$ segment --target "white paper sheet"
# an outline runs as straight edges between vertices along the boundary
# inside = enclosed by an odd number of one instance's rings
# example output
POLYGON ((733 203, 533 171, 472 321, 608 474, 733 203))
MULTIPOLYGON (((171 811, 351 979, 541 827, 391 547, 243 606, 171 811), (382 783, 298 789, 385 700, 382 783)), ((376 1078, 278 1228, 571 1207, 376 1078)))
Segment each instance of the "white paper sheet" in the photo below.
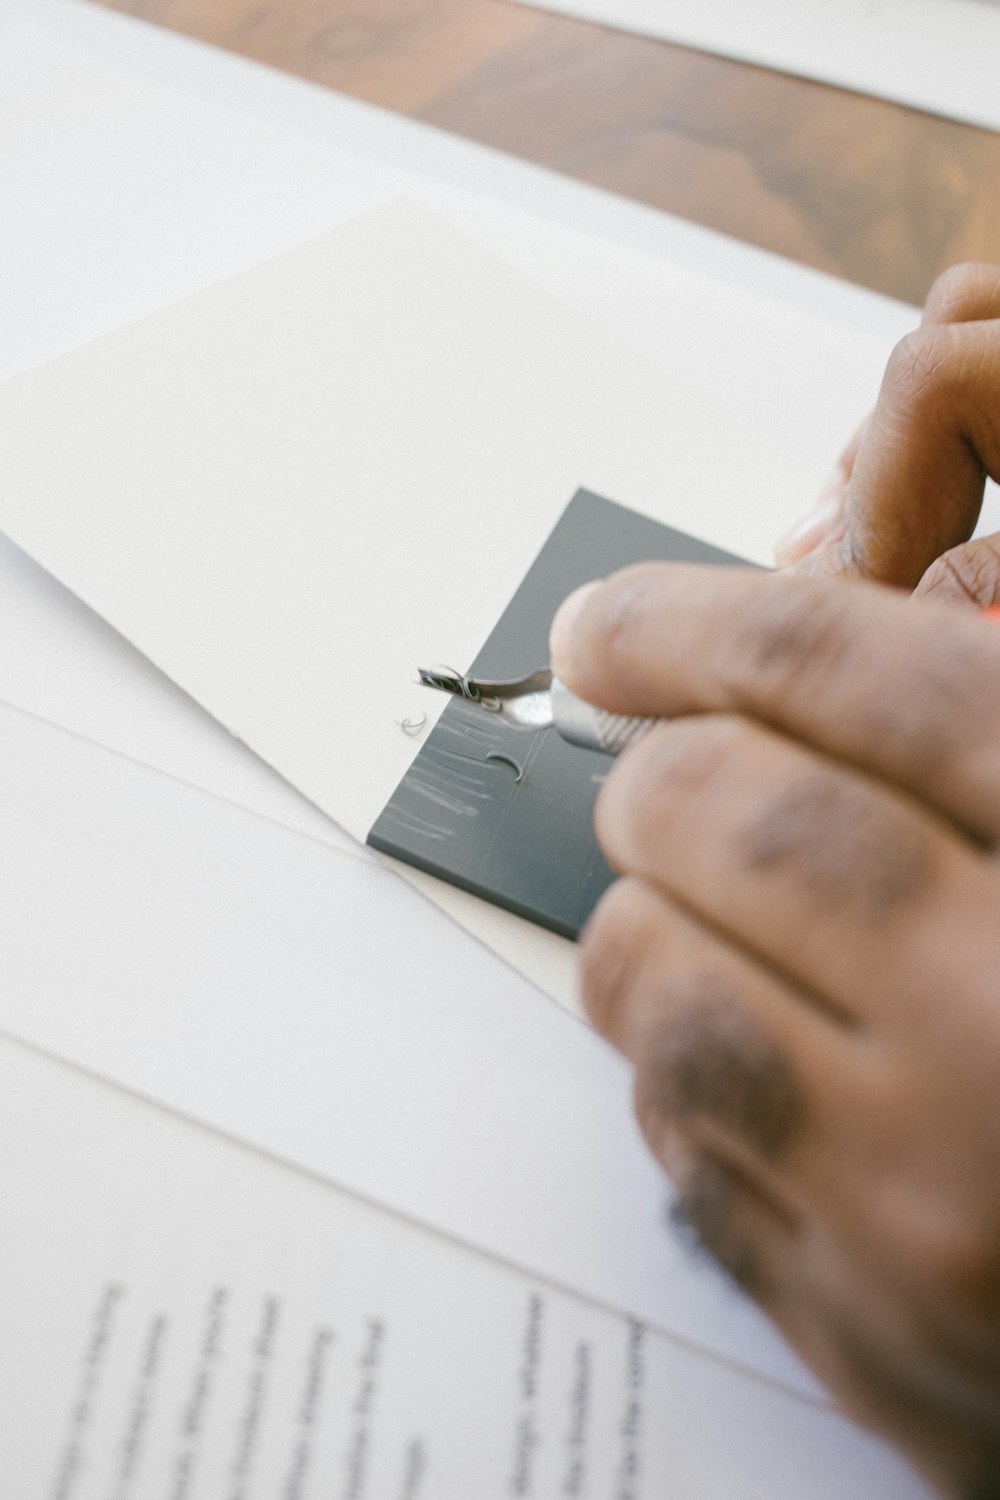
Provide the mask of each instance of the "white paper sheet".
POLYGON ((759 560, 805 479, 781 455, 729 423, 424 209, 398 202, 370 211, 324 237, 9 381, 0 390, 0 527, 339 824, 363 841, 417 750, 398 725, 414 704, 414 676, 420 661, 470 662, 579 483, 759 560))
POLYGON ((381 866, 360 862, 17 712, 0 707, 0 816, 5 848, 0 870, 0 1030, 514 1264, 785 1381, 799 1381, 798 1367, 755 1311, 706 1265, 693 1259, 666 1224, 667 1184, 639 1138, 631 1110, 629 1068, 589 1028, 569 1018, 381 866))
POLYGON ((996 61, 1000 51, 1000 11, 995 0, 760 0, 749 6, 741 0, 543 0, 519 0, 532 6, 803 76, 994 130, 1000 129, 1000 98, 996 83, 996 61))
POLYGON ((0 1251, 0 1374, 5 1496, 87 1500, 169 1496, 174 1500, 317 1500, 321 1494, 343 1500, 496 1500, 515 1494, 695 1500, 842 1500, 865 1492, 891 1500, 921 1500, 927 1493, 886 1451, 831 1415, 564 1292, 463 1249, 3 1040, 0 1044, 0 1182, 6 1219, 0 1251))
POLYGON ((4 537, 0 535, 0 702, 19 706, 41 718, 71 727, 77 734, 265 816, 363 858, 374 858, 236 740, 92 611, 4 537))
MULTIPOLYGON (((901 303, 522 161, 78 0, 0 0, 0 71, 4 89, 29 79, 36 110, 27 111, 11 157, 23 165, 22 181, 39 181, 38 144, 52 120, 51 100, 68 97, 56 79, 71 67, 79 109, 62 114, 61 151, 42 158, 56 194, 85 172, 89 196, 114 196, 114 216, 71 224, 86 246, 100 233, 103 255, 142 266, 142 275, 93 281, 65 296, 61 279, 39 276, 35 246, 10 269, 17 302, 36 331, 51 318, 56 340, 27 339, 19 365, 0 355, 0 373, 32 363, 340 221, 367 203, 403 192, 426 204, 660 366, 678 382, 804 465, 818 482, 872 400, 891 345, 915 324, 916 312, 901 303), (195 216, 200 230, 181 244, 157 232, 151 206, 166 203, 173 223, 195 216), (120 311, 123 279, 135 298, 130 311, 120 311), (139 180, 143 188, 123 195, 114 184, 139 180)), ((991 525, 1000 525, 1000 502, 992 494, 991 525)))

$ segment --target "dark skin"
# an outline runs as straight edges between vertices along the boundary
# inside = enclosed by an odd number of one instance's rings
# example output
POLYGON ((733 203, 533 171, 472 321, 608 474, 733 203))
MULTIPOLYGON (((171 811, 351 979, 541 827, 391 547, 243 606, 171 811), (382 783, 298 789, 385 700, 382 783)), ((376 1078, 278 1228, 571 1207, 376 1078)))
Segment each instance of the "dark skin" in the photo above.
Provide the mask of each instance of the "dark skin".
POLYGON ((611 711, 669 719, 618 761, 598 803, 598 837, 621 878, 604 899, 583 939, 583 998, 596 1025, 635 1063, 637 1113, 649 1145, 675 1180, 688 1218, 705 1244, 758 1301, 853 1417, 895 1442, 944 1495, 980 1500, 1000 1495, 1000 629, 973 607, 1000 602, 1000 540, 967 541, 979 513, 985 474, 1000 475, 1000 269, 967 266, 938 282, 919 330, 894 353, 875 411, 845 456, 823 513, 784 547, 790 567, 771 575, 650 565, 629 570, 573 596, 553 626, 552 667, 574 690, 611 711))

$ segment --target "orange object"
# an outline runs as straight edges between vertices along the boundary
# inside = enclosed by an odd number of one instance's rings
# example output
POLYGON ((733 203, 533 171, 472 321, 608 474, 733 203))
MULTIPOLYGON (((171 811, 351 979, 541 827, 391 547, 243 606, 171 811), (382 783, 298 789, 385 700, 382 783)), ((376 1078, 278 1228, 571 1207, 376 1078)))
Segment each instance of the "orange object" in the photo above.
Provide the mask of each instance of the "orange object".
POLYGON ((986 617, 1000 622, 1000 605, 996 605, 985 609, 982 613, 983 613, 986 617))

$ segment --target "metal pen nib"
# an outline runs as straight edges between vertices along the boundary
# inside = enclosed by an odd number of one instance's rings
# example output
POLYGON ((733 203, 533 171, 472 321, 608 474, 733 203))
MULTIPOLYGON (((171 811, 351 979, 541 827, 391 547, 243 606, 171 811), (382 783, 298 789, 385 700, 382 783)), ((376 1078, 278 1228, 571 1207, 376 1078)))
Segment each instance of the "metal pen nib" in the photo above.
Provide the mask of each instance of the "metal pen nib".
POLYGON ((446 667, 418 670, 420 684, 454 695, 514 727, 538 731, 554 726, 559 734, 571 744, 615 756, 655 726, 656 720, 608 714, 572 694, 546 667, 519 678, 496 681, 473 677, 446 667))

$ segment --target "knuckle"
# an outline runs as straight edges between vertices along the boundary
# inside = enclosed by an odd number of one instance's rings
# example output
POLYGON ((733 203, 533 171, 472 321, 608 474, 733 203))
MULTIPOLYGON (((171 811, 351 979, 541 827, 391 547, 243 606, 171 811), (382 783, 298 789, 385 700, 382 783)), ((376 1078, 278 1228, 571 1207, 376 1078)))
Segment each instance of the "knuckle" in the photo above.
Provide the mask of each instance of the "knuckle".
POLYGON ((657 992, 658 1012, 637 1063, 636 1111, 650 1139, 665 1123, 682 1132, 697 1131, 698 1123, 707 1121, 750 1145, 766 1157, 776 1157, 799 1131, 805 1114, 804 1098, 785 1057, 747 1011, 731 979, 703 970, 677 974, 661 984, 657 992))
POLYGON ((898 411, 908 411, 934 400, 942 385, 950 379, 955 357, 954 343, 948 326, 935 325, 918 329, 906 335, 894 348, 888 360, 882 389, 892 408, 898 411))
POLYGON ((851 639, 845 628, 843 601, 835 597, 835 589, 822 580, 799 577, 782 579, 783 587, 761 590, 755 613, 744 635, 743 660, 738 669, 772 701, 788 700, 842 666, 851 649, 851 639))
POLYGON ((742 1223, 740 1210, 744 1184, 733 1170, 717 1160, 706 1158, 692 1163, 682 1177, 672 1217, 675 1227, 693 1248, 710 1256, 741 1289, 762 1300, 770 1289, 764 1273, 763 1261, 752 1237, 742 1223))
POLYGON ((922 596, 932 596, 941 601, 981 606, 994 604, 1000 601, 1000 541, 996 538, 985 538, 955 547, 938 558, 925 573, 921 579, 916 592, 922 596))
POLYGON ((855 918, 876 924, 923 894, 933 875, 935 863, 934 845, 918 821, 860 781, 838 772, 811 771, 785 784, 753 813, 741 836, 741 854, 747 866, 756 872, 794 879, 809 902, 828 913, 848 913, 855 918))
POLYGON ((936 278, 928 295, 925 306, 925 321, 930 322, 962 322, 980 317, 991 292, 997 288, 997 268, 974 262, 961 262, 950 266, 936 278))

